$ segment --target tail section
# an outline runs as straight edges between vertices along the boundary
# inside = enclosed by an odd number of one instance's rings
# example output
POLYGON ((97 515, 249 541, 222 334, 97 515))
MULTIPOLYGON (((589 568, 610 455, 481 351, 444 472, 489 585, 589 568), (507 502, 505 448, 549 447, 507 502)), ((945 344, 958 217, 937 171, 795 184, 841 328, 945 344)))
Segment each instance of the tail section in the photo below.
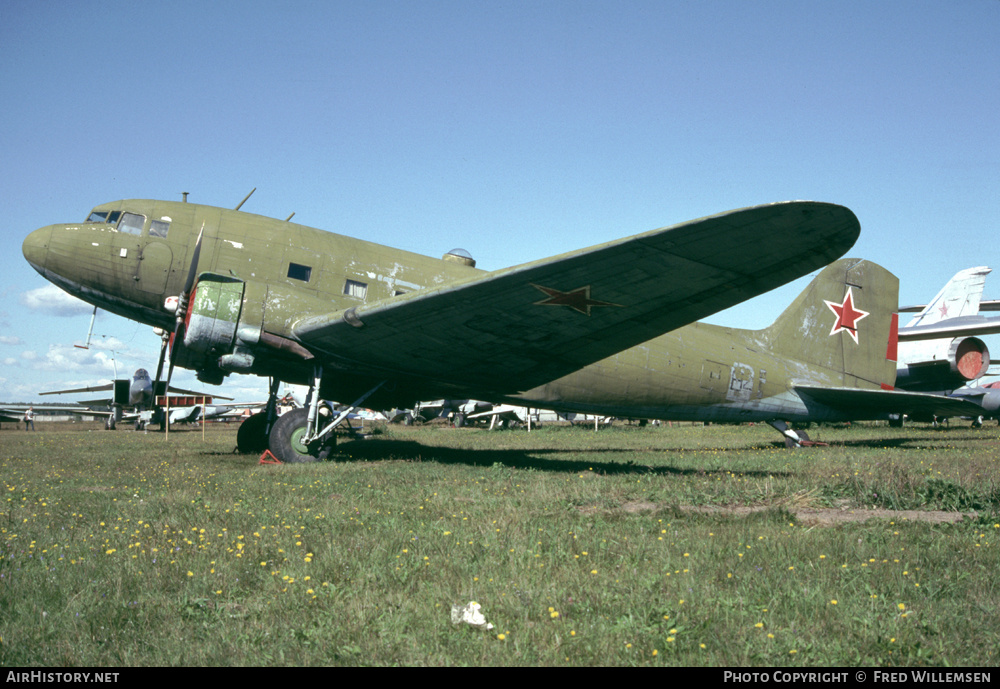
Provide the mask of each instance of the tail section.
POLYGON ((906 327, 933 324, 945 319, 966 316, 974 316, 978 314, 986 276, 992 271, 989 267, 981 266, 960 271, 947 283, 932 301, 927 304, 919 314, 908 323, 906 327))
POLYGON ((826 267, 764 333, 772 351, 806 364, 797 383, 844 387, 891 388, 895 382, 898 321, 898 279, 878 264, 859 259, 842 259, 826 267))

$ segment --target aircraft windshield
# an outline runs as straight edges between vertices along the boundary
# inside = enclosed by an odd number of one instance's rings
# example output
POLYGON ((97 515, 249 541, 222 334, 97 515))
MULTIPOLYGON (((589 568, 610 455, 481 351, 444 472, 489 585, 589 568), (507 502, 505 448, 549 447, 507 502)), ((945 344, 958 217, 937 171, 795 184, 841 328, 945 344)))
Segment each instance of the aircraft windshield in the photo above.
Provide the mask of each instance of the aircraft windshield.
POLYGON ((117 223, 120 217, 121 213, 120 211, 92 211, 85 222, 90 223, 94 223, 113 224, 117 223))

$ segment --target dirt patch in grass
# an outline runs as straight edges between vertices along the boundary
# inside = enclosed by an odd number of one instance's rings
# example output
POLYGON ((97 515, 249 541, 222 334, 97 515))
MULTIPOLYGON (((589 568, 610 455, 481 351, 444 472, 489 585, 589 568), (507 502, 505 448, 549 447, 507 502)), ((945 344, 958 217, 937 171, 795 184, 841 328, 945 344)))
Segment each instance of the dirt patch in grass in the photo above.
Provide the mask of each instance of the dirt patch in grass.
MULTIPOLYGON (((860 522, 876 519, 904 522, 957 523, 966 518, 975 519, 978 515, 975 511, 967 512, 846 508, 827 508, 797 507, 779 505, 804 525, 827 527, 845 523, 860 522)), ((741 517, 771 509, 775 506, 700 506, 682 505, 677 508, 682 512, 697 514, 709 514, 741 517)), ((653 511, 670 506, 646 501, 634 501, 622 505, 620 509, 627 513, 637 513, 647 511, 653 511)), ((587 513, 603 511, 593 506, 580 506, 579 511, 587 513)))

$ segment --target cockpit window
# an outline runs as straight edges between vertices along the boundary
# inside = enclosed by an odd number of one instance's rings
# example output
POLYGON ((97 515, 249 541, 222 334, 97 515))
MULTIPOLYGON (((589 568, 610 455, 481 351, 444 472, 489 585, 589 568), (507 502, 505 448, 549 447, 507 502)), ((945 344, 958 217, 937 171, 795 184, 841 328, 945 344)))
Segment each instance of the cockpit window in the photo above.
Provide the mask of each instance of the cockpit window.
POLYGON ((118 228, 119 231, 137 235, 141 234, 145 221, 145 217, 127 212, 122 214, 122 218, 118 228))
POLYGON ((170 223, 168 222, 157 220, 152 220, 150 226, 149 235, 152 237, 166 237, 170 223))
POLYGON ((88 217, 85 222, 92 223, 113 224, 117 223, 121 215, 121 211, 93 211, 88 217))

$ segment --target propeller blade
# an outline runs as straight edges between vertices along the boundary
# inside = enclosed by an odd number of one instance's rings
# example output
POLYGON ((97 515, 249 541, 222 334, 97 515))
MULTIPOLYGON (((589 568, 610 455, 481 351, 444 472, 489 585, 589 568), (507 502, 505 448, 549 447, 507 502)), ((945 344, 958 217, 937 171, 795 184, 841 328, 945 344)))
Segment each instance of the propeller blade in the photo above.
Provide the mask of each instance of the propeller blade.
MULTIPOLYGON (((173 335, 173 345, 170 350, 170 357, 165 391, 169 392, 173 371, 175 366, 178 349, 183 345, 184 329, 188 308, 189 301, 198 272, 198 266, 204 233, 205 226, 204 221, 197 237, 190 266, 184 288, 178 299, 175 325, 173 335)), ((169 418, 166 418, 165 423, 169 432, 169 418)), ((162 367, 163 356, 161 351, 161 365, 162 367)), ((157 380, 161 372, 158 369, 157 380)))

